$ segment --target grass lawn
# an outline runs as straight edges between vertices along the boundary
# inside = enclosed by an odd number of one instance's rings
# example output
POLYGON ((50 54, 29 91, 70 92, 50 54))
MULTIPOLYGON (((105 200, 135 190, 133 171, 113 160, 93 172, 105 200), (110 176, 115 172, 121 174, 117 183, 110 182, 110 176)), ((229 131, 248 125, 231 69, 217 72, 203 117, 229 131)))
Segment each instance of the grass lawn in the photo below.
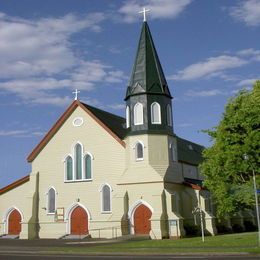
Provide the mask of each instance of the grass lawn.
POLYGON ((73 246, 69 246, 60 248, 55 248, 55 250, 63 252, 72 253, 120 253, 143 254, 156 254, 183 253, 210 252, 236 253, 240 252, 251 253, 260 253, 260 249, 257 245, 257 232, 252 232, 250 233, 245 233, 222 235, 215 236, 205 237, 205 242, 203 243, 200 237, 190 238, 185 238, 177 240, 149 240, 120 242, 92 246, 94 245, 87 244, 87 243, 77 247, 73 246))

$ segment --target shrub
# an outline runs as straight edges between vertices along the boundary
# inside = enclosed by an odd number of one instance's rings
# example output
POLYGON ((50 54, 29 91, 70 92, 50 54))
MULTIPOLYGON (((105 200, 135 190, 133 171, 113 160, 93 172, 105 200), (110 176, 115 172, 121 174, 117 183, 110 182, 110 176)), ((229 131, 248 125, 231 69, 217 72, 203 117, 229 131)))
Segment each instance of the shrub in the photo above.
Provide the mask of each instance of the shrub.
POLYGON ((216 226, 218 234, 225 234, 232 233, 232 228, 230 228, 222 224, 217 224, 216 226))
POLYGON ((257 226, 255 225, 250 221, 244 221, 245 231, 251 232, 252 231, 257 231, 257 226))
POLYGON ((233 232, 236 233, 240 233, 244 231, 244 229, 241 225, 237 224, 233 224, 235 225, 232 225, 233 232))
POLYGON ((199 227, 194 225, 188 224, 184 224, 184 228, 186 232, 186 236, 197 236, 199 232, 199 227))

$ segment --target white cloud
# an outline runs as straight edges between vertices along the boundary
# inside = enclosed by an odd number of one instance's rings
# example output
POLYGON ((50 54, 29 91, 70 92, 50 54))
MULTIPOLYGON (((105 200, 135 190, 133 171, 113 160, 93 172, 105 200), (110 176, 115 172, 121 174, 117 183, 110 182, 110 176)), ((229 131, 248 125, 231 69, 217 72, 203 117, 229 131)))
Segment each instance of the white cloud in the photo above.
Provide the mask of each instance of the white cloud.
POLYGON ((177 72, 177 74, 170 76, 169 79, 180 80, 192 80, 206 77, 207 78, 221 75, 225 70, 236 68, 248 63, 249 62, 238 57, 233 56, 221 55, 222 56, 215 57, 211 57, 204 61, 193 64, 180 71, 177 72))
POLYGON ((250 87, 258 80, 260 80, 260 76, 259 78, 255 78, 245 79, 238 82, 237 86, 244 87, 250 87))
POLYGON ((42 136, 44 133, 40 131, 36 131, 28 129, 29 130, 22 130, 18 129, 20 130, 0 130, 0 137, 27 137, 38 136, 42 136))
POLYGON ((260 50, 256 50, 252 48, 248 48, 250 49, 245 49, 238 52, 236 53, 239 55, 243 57, 245 57, 249 58, 253 61, 260 61, 260 50))
POLYGON ((139 1, 135 0, 131 0, 129 1, 125 1, 125 2, 121 8, 119 9, 119 13, 123 15, 123 21, 129 23, 131 23, 140 20, 139 15, 140 18, 140 14, 137 12, 140 12, 144 6, 152 11, 148 13, 149 18, 147 19, 172 19, 177 17, 192 1, 193 0, 145 0, 139 1))
POLYGON ((126 105, 125 107, 125 104, 119 103, 117 104, 113 104, 107 105, 107 107, 112 109, 115 110, 120 110, 125 109, 126 105))
POLYGON ((259 26, 260 24, 260 0, 243 0, 245 1, 241 1, 237 6, 232 7, 230 11, 230 15, 234 18, 245 23, 246 25, 251 26, 259 26))
POLYGON ((0 78, 27 77, 41 75, 48 75, 48 76, 59 73, 71 68, 76 65, 76 59, 74 54, 70 47, 69 39, 71 35, 84 29, 95 30, 99 27, 99 23, 104 19, 104 15, 98 13, 78 17, 72 13, 58 19, 54 18, 46 18, 32 21, 4 15, 0 16, 0 69, 1 73, 0 78))
POLYGON ((68 97, 62 97, 55 95, 55 90, 66 89, 70 91, 75 88, 88 91, 93 89, 95 84, 99 82, 114 83, 120 83, 125 77, 123 72, 99 61, 95 60, 85 60, 82 58, 77 58, 70 41, 72 34, 84 30, 91 30, 96 32, 101 30, 100 24, 105 18, 104 14, 100 13, 94 13, 83 16, 77 16, 73 14, 68 14, 59 18, 42 18, 35 20, 28 20, 17 17, 12 17, 0 12, 0 90, 16 95, 21 99, 21 103, 63 105, 67 104, 72 100, 68 97))
POLYGON ((192 97, 211 97, 219 95, 225 95, 225 93, 217 89, 214 89, 210 90, 204 90, 200 91, 188 90, 185 94, 185 96, 192 97))

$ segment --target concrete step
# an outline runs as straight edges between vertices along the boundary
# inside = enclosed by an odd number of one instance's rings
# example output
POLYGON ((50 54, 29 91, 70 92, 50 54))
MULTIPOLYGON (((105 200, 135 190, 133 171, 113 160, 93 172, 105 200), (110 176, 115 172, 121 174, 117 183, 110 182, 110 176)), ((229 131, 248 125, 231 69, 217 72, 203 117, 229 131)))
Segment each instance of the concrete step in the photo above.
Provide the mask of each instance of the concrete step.
POLYGON ((60 239, 76 240, 80 240, 85 239, 90 237, 90 236, 89 234, 85 235, 76 235, 69 234, 62 236, 60 239))
POLYGON ((19 235, 11 235, 8 234, 0 236, 0 239, 18 239, 19 237, 19 235))

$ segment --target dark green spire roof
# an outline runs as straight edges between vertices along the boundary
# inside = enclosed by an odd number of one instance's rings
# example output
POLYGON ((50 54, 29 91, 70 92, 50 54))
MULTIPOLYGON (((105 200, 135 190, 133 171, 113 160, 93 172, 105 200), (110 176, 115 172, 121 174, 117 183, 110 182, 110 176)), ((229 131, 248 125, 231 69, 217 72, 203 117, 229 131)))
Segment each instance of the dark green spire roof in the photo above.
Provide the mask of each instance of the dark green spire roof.
POLYGON ((171 95, 157 54, 148 24, 144 21, 142 28, 135 61, 132 73, 127 90, 125 101, 130 96, 141 94, 156 94, 165 95, 171 98, 171 95))

